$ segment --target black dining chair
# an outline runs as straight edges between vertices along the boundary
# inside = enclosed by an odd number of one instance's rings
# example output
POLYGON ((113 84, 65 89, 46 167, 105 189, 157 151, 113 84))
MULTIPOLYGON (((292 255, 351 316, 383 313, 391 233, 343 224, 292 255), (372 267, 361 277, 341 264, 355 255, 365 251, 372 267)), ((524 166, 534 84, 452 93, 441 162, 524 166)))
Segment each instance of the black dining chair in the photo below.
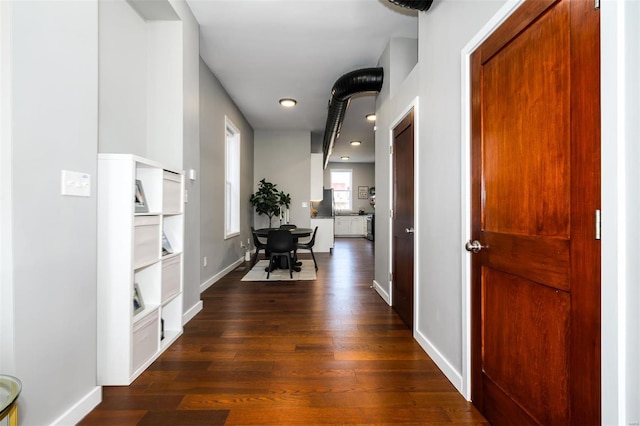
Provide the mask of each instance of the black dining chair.
POLYGON ((269 231, 267 238, 267 252, 269 252, 270 260, 268 269, 267 280, 269 277, 275 260, 278 261, 280 256, 286 256, 288 266, 290 274, 290 278, 293 278, 292 274, 293 270, 293 253, 296 247, 293 237, 290 231, 286 230, 277 230, 269 231))
POLYGON ((251 230, 253 238, 254 245, 256 249, 254 256, 251 263, 251 267, 253 267, 257 262, 259 254, 259 250, 261 249, 265 251, 265 255, 266 257, 266 250, 267 246, 266 242, 262 242, 258 237, 253 226, 251 226, 251 230))
POLYGON ((310 251, 314 262, 315 269, 317 272, 318 268, 315 256, 313 251, 313 247, 315 243, 315 239, 318 228, 317 226, 316 226, 312 235, 311 239, 305 242, 298 242, 296 249, 297 250, 301 249, 308 250, 310 251))
POLYGON ((279 229, 283 229, 288 230, 296 229, 297 227, 296 225, 292 224, 282 224, 284 225, 280 225, 279 229))

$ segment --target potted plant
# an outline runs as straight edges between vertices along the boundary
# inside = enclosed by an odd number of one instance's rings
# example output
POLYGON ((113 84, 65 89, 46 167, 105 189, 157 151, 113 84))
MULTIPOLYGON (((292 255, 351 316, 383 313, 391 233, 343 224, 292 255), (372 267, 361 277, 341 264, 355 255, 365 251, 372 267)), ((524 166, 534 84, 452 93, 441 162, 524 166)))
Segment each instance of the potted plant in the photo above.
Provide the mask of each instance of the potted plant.
POLYGON ((266 215, 269 219, 269 227, 272 227, 272 218, 275 216, 279 216, 283 210, 282 207, 288 209, 290 205, 291 201, 290 195, 278 190, 275 184, 268 182, 263 178, 259 184, 257 192, 251 195, 250 202, 255 208, 258 215, 266 215))

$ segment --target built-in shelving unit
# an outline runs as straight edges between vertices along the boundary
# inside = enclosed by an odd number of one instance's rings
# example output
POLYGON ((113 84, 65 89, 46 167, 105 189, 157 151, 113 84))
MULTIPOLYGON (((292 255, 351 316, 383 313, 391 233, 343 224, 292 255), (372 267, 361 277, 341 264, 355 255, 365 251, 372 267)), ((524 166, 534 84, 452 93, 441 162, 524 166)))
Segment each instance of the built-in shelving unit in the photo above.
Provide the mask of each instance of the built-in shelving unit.
POLYGON ((98 382, 102 385, 128 385, 182 334, 183 249, 184 245, 184 175, 182 171, 171 170, 158 163, 131 154, 100 154, 98 168, 98 382), (142 185, 146 208, 136 208, 137 180, 142 185), (134 291, 137 287, 144 309, 134 309, 134 291), (164 250, 163 237, 169 242, 169 251, 164 250))

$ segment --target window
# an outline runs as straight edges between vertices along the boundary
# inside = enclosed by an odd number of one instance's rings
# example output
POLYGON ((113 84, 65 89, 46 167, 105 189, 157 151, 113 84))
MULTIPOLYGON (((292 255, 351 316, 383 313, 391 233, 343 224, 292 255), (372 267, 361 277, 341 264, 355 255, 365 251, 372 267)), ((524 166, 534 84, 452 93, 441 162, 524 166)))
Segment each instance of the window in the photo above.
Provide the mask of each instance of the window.
POLYGON ((338 210, 352 210, 351 196, 352 190, 352 170, 331 170, 331 186, 334 190, 334 198, 335 208, 338 210))
POLYGON ((225 239, 240 234, 240 133, 229 119, 225 117, 226 140, 225 147, 225 239))

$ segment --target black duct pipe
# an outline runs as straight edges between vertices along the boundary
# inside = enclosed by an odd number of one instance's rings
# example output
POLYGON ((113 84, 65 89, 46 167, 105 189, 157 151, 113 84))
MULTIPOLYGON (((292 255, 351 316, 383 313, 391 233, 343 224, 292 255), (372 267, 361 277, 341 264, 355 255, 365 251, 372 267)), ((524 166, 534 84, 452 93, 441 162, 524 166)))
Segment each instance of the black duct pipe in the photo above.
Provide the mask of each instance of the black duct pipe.
POLYGON ((353 71, 346 74, 339 78, 335 83, 332 89, 328 107, 328 114, 325 129, 323 143, 323 160, 325 169, 333 148, 334 143, 340 132, 341 126, 352 95, 360 93, 373 92, 380 92, 383 84, 383 68, 380 67, 376 68, 367 68, 353 71))
POLYGON ((390 2, 403 7, 416 10, 423 11, 427 11, 431 6, 434 0, 389 0, 390 2))

